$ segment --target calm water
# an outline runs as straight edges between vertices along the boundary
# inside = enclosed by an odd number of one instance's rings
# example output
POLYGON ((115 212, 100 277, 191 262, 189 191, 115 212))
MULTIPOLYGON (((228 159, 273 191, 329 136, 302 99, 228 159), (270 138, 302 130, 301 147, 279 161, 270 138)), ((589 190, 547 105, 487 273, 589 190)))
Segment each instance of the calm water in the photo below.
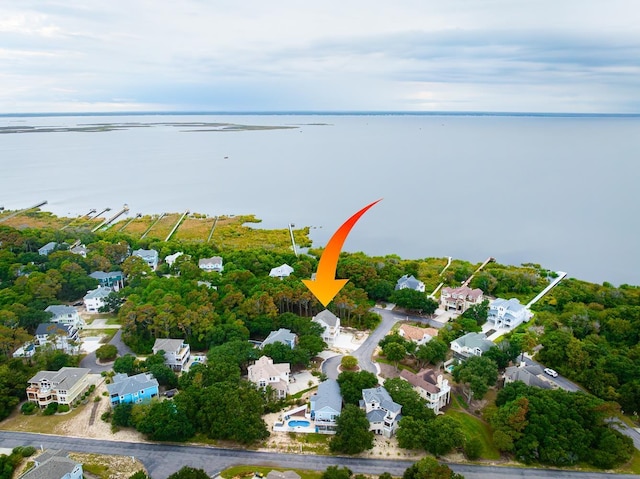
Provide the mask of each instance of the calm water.
POLYGON ((344 249, 375 254, 398 254, 409 259, 448 255, 478 263, 490 255, 505 264, 536 262, 547 268, 566 271, 570 276, 595 282, 640 284, 639 222, 640 214, 640 118, 604 118, 374 115, 370 116, 263 115, 151 116, 0 118, 0 126, 54 126, 109 122, 226 122, 255 125, 297 125, 297 129, 219 132, 187 132, 187 127, 161 126, 95 133, 75 132, 0 134, 0 205, 14 210, 48 199, 47 209, 58 214, 84 214, 91 208, 118 208, 126 202, 134 213, 180 212, 186 209, 212 215, 253 213, 262 218, 264 227, 311 226, 314 243, 320 247, 343 221, 367 203, 384 198, 355 225, 344 249))

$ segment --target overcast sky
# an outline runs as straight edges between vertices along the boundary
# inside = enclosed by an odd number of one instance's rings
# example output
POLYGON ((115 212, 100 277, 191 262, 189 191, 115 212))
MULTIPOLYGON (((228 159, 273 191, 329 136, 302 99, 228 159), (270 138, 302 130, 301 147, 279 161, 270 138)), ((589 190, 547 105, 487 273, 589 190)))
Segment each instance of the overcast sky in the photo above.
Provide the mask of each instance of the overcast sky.
POLYGON ((399 1, 343 0, 306 1, 294 0, 143 0, 0 0, 0 113, 35 112, 165 110, 213 111, 340 110, 506 111, 553 112, 640 112, 640 0, 405 0, 399 1))

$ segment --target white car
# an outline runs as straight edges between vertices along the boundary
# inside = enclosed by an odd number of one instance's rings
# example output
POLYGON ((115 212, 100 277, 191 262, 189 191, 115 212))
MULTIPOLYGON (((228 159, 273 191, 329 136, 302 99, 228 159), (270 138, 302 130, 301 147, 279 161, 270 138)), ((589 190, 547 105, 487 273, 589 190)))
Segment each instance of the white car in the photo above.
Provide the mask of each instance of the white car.
POLYGON ((558 373, 554 370, 550 368, 545 368, 544 371, 547 374, 555 378, 558 377, 558 373))

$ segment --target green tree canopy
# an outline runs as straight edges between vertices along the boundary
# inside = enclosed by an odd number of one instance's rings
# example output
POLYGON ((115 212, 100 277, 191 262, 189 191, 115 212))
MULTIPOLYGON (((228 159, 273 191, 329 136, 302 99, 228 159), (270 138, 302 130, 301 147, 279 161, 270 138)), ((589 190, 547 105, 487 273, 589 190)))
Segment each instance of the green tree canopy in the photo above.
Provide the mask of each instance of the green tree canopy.
POLYGON ((373 447, 373 440, 374 436, 373 432, 369 430, 369 422, 364 411, 357 407, 351 404, 347 404, 336 421, 337 425, 336 434, 332 439, 330 443, 330 449, 334 452, 338 452, 348 454, 357 454, 373 447))

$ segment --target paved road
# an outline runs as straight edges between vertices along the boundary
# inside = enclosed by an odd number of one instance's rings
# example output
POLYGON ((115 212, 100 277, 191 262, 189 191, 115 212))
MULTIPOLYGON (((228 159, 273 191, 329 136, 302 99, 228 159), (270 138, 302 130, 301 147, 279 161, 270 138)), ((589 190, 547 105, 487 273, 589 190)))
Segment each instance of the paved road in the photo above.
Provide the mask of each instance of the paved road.
MULTIPOLYGON (((110 370, 112 368, 112 364, 104 365, 97 364, 97 359, 94 351, 88 354, 80 361, 80 367, 91 369, 91 373, 99 373, 110 370)), ((109 343, 117 347, 119 355, 134 354, 132 350, 127 346, 124 343, 121 338, 122 329, 119 329, 109 343)))
MULTIPOLYGON (((63 437, 35 434, 0 431, 0 446, 10 448, 20 445, 31 445, 37 447, 65 449, 71 451, 130 456, 134 456, 142 462, 154 479, 164 479, 185 465, 203 469, 210 475, 233 465, 264 465, 278 467, 324 470, 331 465, 347 466, 355 473, 366 473, 379 475, 385 471, 400 477, 411 462, 403 460, 366 459, 312 455, 302 455, 260 452, 246 450, 191 446, 180 446, 164 444, 134 443, 63 437)), ((453 470, 464 475, 466 479, 509 479, 516 478, 539 479, 609 479, 640 478, 636 475, 565 472, 565 471, 454 464, 449 464, 453 470)))
MULTIPOLYGON (((554 382, 561 388, 567 391, 574 392, 580 391, 584 391, 581 387, 564 377, 559 375, 558 377, 554 378, 548 376, 549 380, 554 382)), ((533 365, 537 365, 544 369, 545 367, 544 365, 530 358, 525 355, 524 360, 527 366, 533 365)))

